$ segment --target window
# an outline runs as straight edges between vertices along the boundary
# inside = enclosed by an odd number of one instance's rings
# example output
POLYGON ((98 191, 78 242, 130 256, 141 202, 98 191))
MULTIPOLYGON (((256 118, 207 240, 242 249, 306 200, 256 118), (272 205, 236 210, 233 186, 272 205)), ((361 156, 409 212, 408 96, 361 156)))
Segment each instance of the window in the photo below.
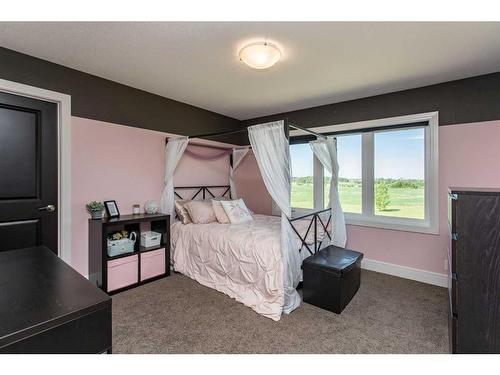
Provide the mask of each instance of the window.
MULTIPOLYGON (((361 134, 337 136, 337 157, 339 165, 339 183, 338 187, 341 204, 345 213, 362 213, 362 139, 361 134)), ((325 170, 325 178, 329 183, 325 183, 325 192, 327 198, 328 196, 331 175, 325 170)), ((328 204, 328 197, 325 201, 325 208, 328 204)))
MULTIPOLYGON (((371 226, 392 229, 430 233, 438 233, 437 162, 437 113, 428 113, 394 118, 317 128, 313 130, 326 134, 333 134, 337 141, 337 154, 339 165, 339 196, 348 224, 371 226)), ((292 207, 303 210, 328 208, 328 195, 331 176, 314 156, 308 143, 291 145, 292 178, 292 207)))
POLYGON ((306 143, 302 144, 290 145, 291 169, 292 182, 291 193, 291 204, 293 208, 304 209, 314 209, 314 201, 313 182, 314 158, 313 153, 309 145, 306 143))
POLYGON ((425 132, 424 127, 415 129, 374 132, 374 182, 375 196, 374 205, 375 215, 420 219, 424 219, 425 213, 425 146, 424 142, 425 132))

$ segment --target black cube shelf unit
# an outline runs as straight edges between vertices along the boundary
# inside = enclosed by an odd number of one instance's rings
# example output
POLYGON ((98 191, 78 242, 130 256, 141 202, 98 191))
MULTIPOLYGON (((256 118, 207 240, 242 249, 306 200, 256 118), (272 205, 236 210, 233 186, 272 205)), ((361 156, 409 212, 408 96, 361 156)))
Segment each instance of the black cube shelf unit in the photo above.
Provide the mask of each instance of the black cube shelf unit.
POLYGON ((138 214, 136 215, 125 215, 115 218, 104 218, 99 220, 89 219, 89 280, 109 294, 114 294, 129 289, 166 277, 170 275, 170 219, 169 215, 157 214, 138 214), (137 240, 133 252, 118 255, 110 257, 107 252, 107 240, 108 234, 119 230, 134 231, 137 235, 137 240), (127 277, 134 280, 126 285, 112 290, 108 290, 108 266, 115 264, 117 259, 122 259, 125 264, 129 260, 135 263, 127 266, 127 271, 123 270, 122 272, 129 272, 127 277), (144 262, 147 257, 155 252, 160 253, 164 248, 164 272, 158 275, 152 277, 146 278, 141 274, 141 261, 144 262), (141 230, 141 224, 146 225, 142 223, 149 223, 151 230, 162 234, 160 245, 153 248, 143 248, 140 246, 141 230), (130 272, 138 272, 135 274, 130 274, 130 272))

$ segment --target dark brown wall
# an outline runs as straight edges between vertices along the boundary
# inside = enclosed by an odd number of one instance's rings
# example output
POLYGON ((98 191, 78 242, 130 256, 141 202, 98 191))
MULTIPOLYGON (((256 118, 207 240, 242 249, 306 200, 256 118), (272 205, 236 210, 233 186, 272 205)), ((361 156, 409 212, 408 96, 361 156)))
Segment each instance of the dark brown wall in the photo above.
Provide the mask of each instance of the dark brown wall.
POLYGON ((80 117, 110 122, 119 124, 185 135, 233 130, 242 126, 241 121, 209 111, 124 85, 17 52, 0 47, 0 78, 71 95, 72 99, 72 115, 80 117))
MULTIPOLYGON (((72 98, 72 114, 76 116, 161 131, 189 135, 226 131, 271 120, 287 118, 292 122, 305 127, 315 127, 434 111, 440 111, 440 125, 447 125, 500 119, 500 72, 466 79, 354 100, 241 121, 101 78, 30 56, 0 47, 0 78, 27 84, 69 94, 72 98)), ((246 143, 240 134, 216 139, 232 143, 246 143)))
POLYGON ((251 119, 244 122, 248 125, 286 118, 293 123, 305 127, 313 127, 346 123, 420 113, 434 111, 439 111, 440 125, 446 125, 494 120, 500 119, 500 72, 486 75, 408 90, 327 105, 251 119))

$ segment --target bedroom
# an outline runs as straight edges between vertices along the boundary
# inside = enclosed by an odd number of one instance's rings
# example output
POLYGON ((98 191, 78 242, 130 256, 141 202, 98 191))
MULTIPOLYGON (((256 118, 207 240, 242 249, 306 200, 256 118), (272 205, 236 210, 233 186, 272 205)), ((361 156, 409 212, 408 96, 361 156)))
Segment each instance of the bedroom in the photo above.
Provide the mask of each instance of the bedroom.
POLYGON ((401 354, 500 353, 500 332, 495 323, 500 317, 496 286, 500 286, 498 272, 500 201, 500 23, 492 22, 10 22, 0 21, 0 126, 2 182, 0 188, 0 250, 3 283, 13 276, 23 280, 2 295, 0 351, 8 353, 220 354, 401 354))

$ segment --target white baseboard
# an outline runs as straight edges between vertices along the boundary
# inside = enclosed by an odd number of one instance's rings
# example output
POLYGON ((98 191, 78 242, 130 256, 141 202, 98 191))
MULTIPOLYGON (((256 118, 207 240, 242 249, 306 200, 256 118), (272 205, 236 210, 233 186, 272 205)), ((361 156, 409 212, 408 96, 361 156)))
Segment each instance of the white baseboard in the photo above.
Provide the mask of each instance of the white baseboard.
POLYGON ((384 262, 370 259, 363 259, 361 265, 362 268, 368 270, 386 274, 421 282, 447 288, 448 282, 448 277, 446 274, 442 274, 408 267, 384 262))

